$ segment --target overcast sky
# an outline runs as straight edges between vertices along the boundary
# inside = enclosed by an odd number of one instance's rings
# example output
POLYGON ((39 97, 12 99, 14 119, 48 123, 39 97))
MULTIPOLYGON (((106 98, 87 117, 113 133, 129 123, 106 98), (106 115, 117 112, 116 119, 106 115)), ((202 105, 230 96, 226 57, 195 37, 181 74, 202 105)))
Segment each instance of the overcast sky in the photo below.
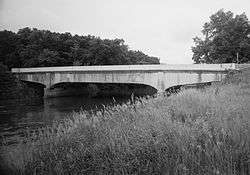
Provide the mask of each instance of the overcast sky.
POLYGON ((17 31, 21 28, 28 27, 48 30, 58 32, 69 32, 73 34, 86 35, 92 35, 110 39, 119 38, 123 38, 132 50, 140 50, 149 55, 156 56, 160 58, 161 63, 192 63, 192 53, 190 48, 193 44, 192 38, 201 35, 201 30, 204 23, 208 21, 210 16, 222 8, 226 11, 230 10, 236 14, 240 14, 244 12, 250 19, 250 0, 0 0, 0 30, 6 30, 17 31))

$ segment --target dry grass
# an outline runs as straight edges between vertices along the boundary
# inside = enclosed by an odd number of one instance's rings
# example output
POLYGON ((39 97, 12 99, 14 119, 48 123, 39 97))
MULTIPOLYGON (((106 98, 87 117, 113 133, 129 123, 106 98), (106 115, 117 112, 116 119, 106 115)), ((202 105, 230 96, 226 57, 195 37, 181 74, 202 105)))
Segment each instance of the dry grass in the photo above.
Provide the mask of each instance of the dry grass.
POLYGON ((7 173, 12 174, 170 174, 182 174, 191 175, 195 174, 244 175, 250 174, 250 85, 249 80, 250 70, 236 75, 232 75, 223 83, 201 90, 192 89, 183 91, 167 98, 162 96, 147 99, 143 98, 136 101, 106 109, 91 116, 85 112, 74 113, 74 120, 68 120, 61 124, 56 124, 52 127, 41 129, 38 134, 32 134, 15 147, 2 147, 3 152, 2 163, 7 173))

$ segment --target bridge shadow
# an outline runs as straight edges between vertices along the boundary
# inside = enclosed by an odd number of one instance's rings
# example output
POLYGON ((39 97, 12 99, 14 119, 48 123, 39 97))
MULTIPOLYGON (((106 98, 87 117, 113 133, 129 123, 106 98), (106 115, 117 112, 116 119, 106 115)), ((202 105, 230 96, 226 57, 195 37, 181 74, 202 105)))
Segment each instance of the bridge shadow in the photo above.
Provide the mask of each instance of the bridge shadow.
MULTIPOLYGON (((34 82, 29 81, 21 80, 28 88, 32 89, 32 92, 33 90, 35 97, 33 98, 38 98, 36 97, 42 98, 44 95, 44 90, 46 86, 45 85, 40 83, 34 82)), ((31 96, 30 98, 32 98, 31 96)))
MULTIPOLYGON (((123 83, 105 83, 71 82, 64 82, 55 84, 50 87, 46 89, 44 85, 40 83, 25 81, 23 81, 27 86, 35 90, 38 96, 47 98, 56 97, 80 96, 92 97, 130 97, 133 93, 133 95, 138 96, 153 95, 157 93, 157 89, 151 86, 143 84, 123 83)), ((212 82, 208 82, 204 83, 188 84, 182 85, 178 85, 167 88, 164 92, 164 95, 167 96, 178 93, 182 90, 192 88, 201 89, 212 84, 212 82)))
POLYGON ((77 95, 92 97, 117 97, 130 96, 133 94, 136 96, 152 95, 158 92, 157 91, 156 89, 148 85, 143 84, 121 83, 96 83, 68 82, 65 82, 61 83, 55 84, 48 89, 46 93, 46 97, 52 97, 73 96, 79 96, 77 95))
POLYGON ((206 87, 210 86, 214 83, 216 82, 207 82, 205 83, 200 83, 190 84, 178 85, 167 88, 164 93, 164 96, 168 96, 179 93, 181 91, 187 89, 204 89, 206 87))

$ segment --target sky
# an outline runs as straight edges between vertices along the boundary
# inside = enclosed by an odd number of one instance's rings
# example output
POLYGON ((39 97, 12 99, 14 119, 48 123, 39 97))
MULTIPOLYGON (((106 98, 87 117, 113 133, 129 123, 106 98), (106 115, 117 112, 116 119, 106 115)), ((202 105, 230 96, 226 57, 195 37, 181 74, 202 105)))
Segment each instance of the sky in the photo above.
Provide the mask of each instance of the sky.
POLYGON ((156 0, 0 0, 0 30, 10 30, 16 32, 20 29, 26 27, 48 30, 61 33, 68 32, 72 34, 85 35, 92 35, 109 39, 121 38, 125 40, 125 44, 129 45, 129 48, 133 50, 139 50, 151 56, 159 57, 161 63, 174 64, 193 64, 191 46, 193 46, 193 38, 196 36, 201 36, 201 32, 203 24, 209 21, 209 17, 220 9, 229 10, 236 14, 242 14, 244 11, 250 19, 250 0, 156 0))

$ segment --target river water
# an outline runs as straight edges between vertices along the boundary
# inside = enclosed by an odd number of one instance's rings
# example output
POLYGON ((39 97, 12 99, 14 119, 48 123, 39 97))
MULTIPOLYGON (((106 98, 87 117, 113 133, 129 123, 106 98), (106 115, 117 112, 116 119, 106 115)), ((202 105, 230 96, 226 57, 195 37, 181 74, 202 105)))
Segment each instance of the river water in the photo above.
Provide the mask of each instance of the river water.
POLYGON ((94 111, 99 110, 104 108, 104 104, 106 106, 114 105, 120 103, 126 102, 130 98, 90 98, 81 96, 73 97, 62 97, 43 99, 28 101, 16 101, 12 100, 6 101, 0 101, 0 143, 11 144, 15 143, 21 137, 22 137, 27 129, 36 129, 40 127, 51 125, 53 122, 62 120, 69 117, 74 112, 81 111, 79 110, 94 111))

